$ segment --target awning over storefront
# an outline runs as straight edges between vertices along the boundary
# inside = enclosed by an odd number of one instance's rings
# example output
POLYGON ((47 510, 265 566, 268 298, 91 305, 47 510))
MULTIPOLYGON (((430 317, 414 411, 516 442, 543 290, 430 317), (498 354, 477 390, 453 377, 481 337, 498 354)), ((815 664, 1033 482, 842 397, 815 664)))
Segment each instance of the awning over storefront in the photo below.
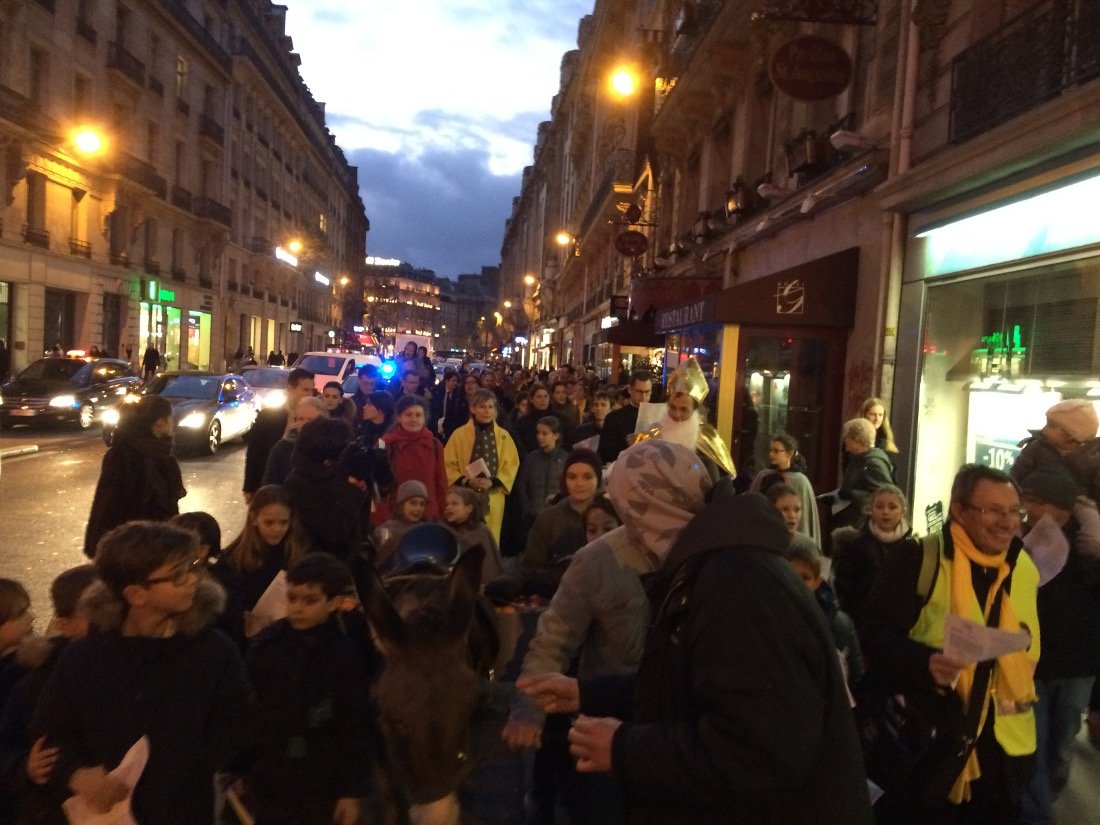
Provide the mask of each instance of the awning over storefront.
POLYGON ((675 306, 696 301, 708 295, 717 293, 721 286, 721 278, 699 277, 652 277, 636 279, 631 288, 631 308, 634 314, 641 318, 658 313, 662 307, 675 306))
POLYGON ((804 326, 849 328, 853 325, 858 275, 859 248, 855 247, 714 293, 680 305, 657 312, 655 326, 657 334, 665 334, 674 330, 702 324, 747 324, 765 326, 804 326))
POLYGON ((661 348, 664 344, 664 338, 653 330, 652 325, 634 319, 633 321, 622 321, 617 325, 599 331, 593 336, 592 343, 597 344, 604 343, 653 348, 661 348))

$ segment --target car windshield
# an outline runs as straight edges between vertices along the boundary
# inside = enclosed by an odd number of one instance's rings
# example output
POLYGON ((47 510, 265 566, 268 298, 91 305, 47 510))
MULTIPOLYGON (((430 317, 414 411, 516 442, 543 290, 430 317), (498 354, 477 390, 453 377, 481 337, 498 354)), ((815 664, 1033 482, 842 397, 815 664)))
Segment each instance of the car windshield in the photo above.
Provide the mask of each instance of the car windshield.
POLYGON ((23 380, 72 381, 78 383, 83 383, 87 381, 91 373, 91 368, 86 362, 74 359, 40 359, 27 367, 18 377, 23 380))
POLYGON ((335 355, 318 355, 304 356, 298 361, 296 366, 310 371, 316 374, 329 375, 338 375, 342 368, 348 356, 341 354, 335 355))
POLYGON ((288 371, 283 369, 253 369, 251 370, 245 370, 242 375, 250 386, 257 388, 270 388, 285 389, 287 385, 287 381, 288 371))
POLYGON ((151 388, 151 392, 170 398, 180 398, 206 400, 215 400, 222 382, 221 376, 179 375, 181 376, 163 376, 159 381, 159 388, 156 384, 151 388))

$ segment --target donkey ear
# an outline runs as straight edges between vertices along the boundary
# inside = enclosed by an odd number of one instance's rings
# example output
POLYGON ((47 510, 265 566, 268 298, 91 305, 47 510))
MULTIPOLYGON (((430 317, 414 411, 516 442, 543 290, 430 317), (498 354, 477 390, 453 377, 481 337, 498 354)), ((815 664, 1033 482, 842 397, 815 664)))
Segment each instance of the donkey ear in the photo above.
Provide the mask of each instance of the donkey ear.
POLYGON ((365 578, 366 592, 363 600, 369 622, 380 644, 387 650, 400 646, 405 637, 405 625, 386 592, 376 572, 365 578))
POLYGON ((480 588, 481 574, 485 553, 484 547, 476 545, 463 552, 454 565, 449 575, 447 585, 447 597, 452 627, 464 632, 472 620, 474 609, 480 588))

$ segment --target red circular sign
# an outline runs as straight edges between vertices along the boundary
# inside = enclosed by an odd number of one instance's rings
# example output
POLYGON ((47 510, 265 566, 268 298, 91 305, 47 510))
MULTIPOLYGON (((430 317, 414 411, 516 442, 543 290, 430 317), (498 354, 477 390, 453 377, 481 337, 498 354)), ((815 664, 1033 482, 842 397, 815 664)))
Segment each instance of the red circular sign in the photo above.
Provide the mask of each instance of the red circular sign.
POLYGON ((646 235, 639 231, 635 230, 627 230, 618 235, 615 240, 615 246, 618 252, 625 256, 632 257, 636 257, 644 253, 648 246, 648 239, 646 235))
POLYGON ((835 97, 847 88, 851 81, 853 70, 851 58, 841 46, 827 39, 811 35, 801 35, 782 44, 773 54, 769 66, 770 76, 775 86, 793 98, 804 101, 817 101, 835 97))

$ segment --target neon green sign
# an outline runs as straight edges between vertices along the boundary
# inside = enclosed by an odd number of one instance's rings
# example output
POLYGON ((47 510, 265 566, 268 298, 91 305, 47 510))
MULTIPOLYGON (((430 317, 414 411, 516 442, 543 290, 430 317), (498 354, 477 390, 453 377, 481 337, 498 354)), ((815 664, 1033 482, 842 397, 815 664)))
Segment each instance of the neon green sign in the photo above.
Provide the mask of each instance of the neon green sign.
POLYGON ((174 292, 160 287, 158 294, 158 300, 164 302, 169 302, 174 301, 176 296, 174 292))

